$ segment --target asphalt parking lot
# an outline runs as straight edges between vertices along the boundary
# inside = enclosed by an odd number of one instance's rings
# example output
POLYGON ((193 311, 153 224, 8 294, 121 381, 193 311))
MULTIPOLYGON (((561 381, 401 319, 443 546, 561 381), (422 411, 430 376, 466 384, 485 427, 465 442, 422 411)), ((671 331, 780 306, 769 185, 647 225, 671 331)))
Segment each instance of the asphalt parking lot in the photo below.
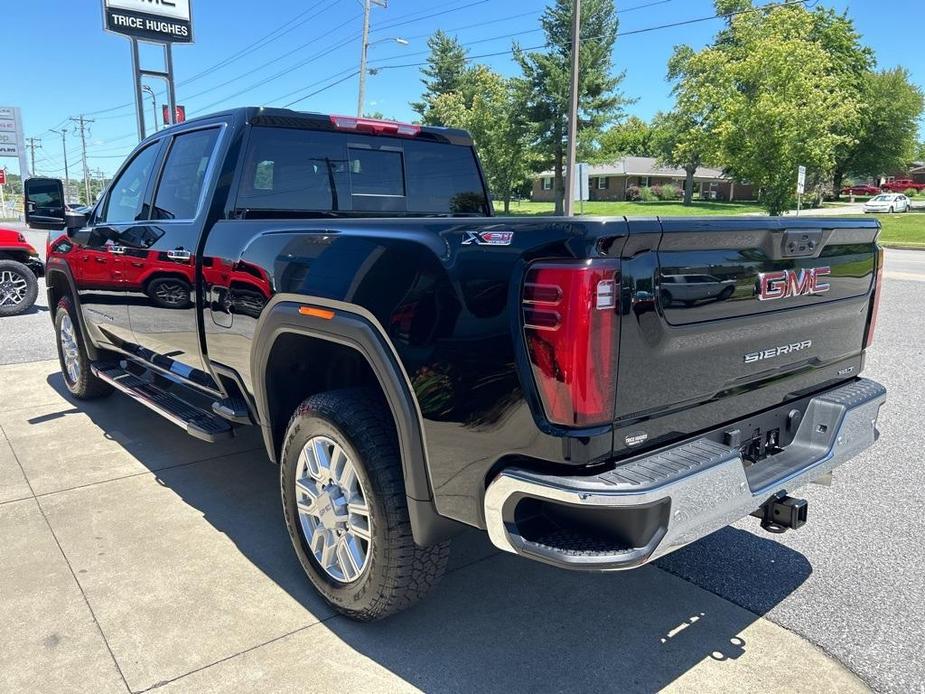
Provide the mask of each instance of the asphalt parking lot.
POLYGON ((762 689, 920 691, 925 680, 925 554, 921 515, 925 480, 916 443, 924 439, 925 359, 925 252, 889 250, 878 334, 864 373, 889 387, 889 400, 881 415, 882 439, 875 448, 839 469, 833 488, 809 487, 810 520, 806 528, 780 536, 764 534, 750 517, 640 571, 604 575, 572 574, 495 552, 481 533, 466 534, 455 543, 450 574, 422 606, 380 624, 357 625, 332 615, 311 592, 292 553, 280 514, 276 474, 251 431, 230 444, 202 444, 124 397, 79 404, 65 396, 43 294, 32 313, 0 322, 0 589, 0 689, 7 691, 236 691, 259 688, 265 691, 477 691, 762 689))

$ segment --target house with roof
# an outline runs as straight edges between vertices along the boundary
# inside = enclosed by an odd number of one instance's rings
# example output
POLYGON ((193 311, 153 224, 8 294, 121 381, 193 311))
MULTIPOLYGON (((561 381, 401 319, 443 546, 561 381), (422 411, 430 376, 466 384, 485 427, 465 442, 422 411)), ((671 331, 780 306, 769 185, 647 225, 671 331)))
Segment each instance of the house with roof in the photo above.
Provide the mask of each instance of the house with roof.
MULTIPOLYGON (((610 163, 589 166, 589 193, 591 201, 619 201, 627 199, 627 189, 631 187, 651 187, 671 184, 683 190, 686 176, 685 170, 679 168, 659 165, 657 158, 628 156, 610 163)), ((750 200, 755 198, 752 185, 733 182, 722 170, 701 166, 694 173, 694 194, 702 199, 731 200, 750 200)), ((532 201, 553 201, 553 171, 546 171, 535 176, 532 191, 532 201)))

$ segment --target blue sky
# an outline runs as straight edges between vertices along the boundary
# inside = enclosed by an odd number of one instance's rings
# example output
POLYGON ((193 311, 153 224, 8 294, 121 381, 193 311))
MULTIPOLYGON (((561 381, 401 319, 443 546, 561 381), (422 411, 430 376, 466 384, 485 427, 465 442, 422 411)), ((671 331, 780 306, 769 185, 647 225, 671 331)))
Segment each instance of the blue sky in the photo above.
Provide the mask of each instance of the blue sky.
MULTIPOLYGON (((296 109, 353 114, 356 106, 358 60, 362 14, 360 0, 192 0, 196 43, 174 47, 178 102, 185 105, 190 117, 237 105, 285 105, 306 96, 291 107, 296 109)), ((4 4, 2 45, 7 70, 0 91, 0 103, 22 107, 25 135, 41 137, 43 147, 36 155, 37 171, 45 175, 64 175, 61 137, 50 132, 69 116, 85 113, 93 120, 89 144, 90 166, 111 173, 137 142, 132 93, 129 41, 103 31, 99 0, 9 0, 4 4)), ((513 38, 530 47, 543 43, 538 21, 546 0, 390 0, 388 9, 373 8, 370 66, 421 62, 426 58, 426 37, 439 27, 457 36, 473 55, 509 50, 513 38), (407 47, 390 41, 397 36, 409 40, 407 47)), ((671 106, 670 88, 665 79, 665 65, 675 44, 705 45, 722 24, 718 19, 618 38, 614 54, 615 70, 627 73, 622 88, 626 96, 639 100, 628 111, 645 119, 671 106)), ((925 86, 924 4, 919 0, 832 0, 826 5, 849 12, 866 43, 875 50, 880 67, 906 66, 917 84, 925 86)), ((366 108, 400 120, 414 119, 408 102, 420 96, 419 67, 397 67, 369 76, 366 108)), ((711 0, 617 0, 622 32, 713 15, 711 0)), ((479 59, 507 75, 516 70, 509 55, 479 59)), ((79 142, 71 130, 66 144, 72 177, 76 173, 79 142)), ((159 67, 158 50, 146 46, 141 58, 147 67, 159 67)), ((19 168, 14 158, 2 161, 13 172, 19 168)), ((152 101, 146 96, 145 114, 151 120, 152 101)), ((161 83, 151 81, 157 93, 164 91, 161 83)))

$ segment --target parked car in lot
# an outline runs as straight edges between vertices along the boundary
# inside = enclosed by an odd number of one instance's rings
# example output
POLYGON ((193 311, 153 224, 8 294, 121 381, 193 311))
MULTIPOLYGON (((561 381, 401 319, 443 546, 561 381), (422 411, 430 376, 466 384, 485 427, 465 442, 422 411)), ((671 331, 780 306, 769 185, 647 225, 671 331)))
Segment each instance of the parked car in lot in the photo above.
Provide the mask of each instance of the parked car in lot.
POLYGON ((27 219, 35 228, 67 229, 68 250, 54 242, 48 259, 47 288, 65 386, 76 399, 97 398, 118 390, 206 442, 232 437, 239 427, 260 426, 268 457, 279 466, 283 514, 295 552, 309 580, 331 606, 355 619, 372 620, 404 609, 425 595, 445 569, 449 539, 465 527, 481 528, 501 550, 567 569, 614 570, 635 568, 753 513, 771 533, 803 526, 808 504, 792 495, 804 484, 821 478, 874 443, 885 388, 859 375, 875 328, 883 265, 876 220, 831 218, 507 218, 494 215, 471 137, 462 130, 247 107, 189 121, 151 135, 135 149, 90 214, 64 214, 60 181, 26 180, 27 219), (190 298, 182 307, 160 301, 123 274, 134 257, 146 268, 182 264, 190 298), (670 294, 680 283, 708 285, 678 302, 670 294))
POLYGON ((865 183, 846 187, 841 190, 841 194, 846 194, 863 196, 868 195, 878 195, 881 191, 879 187, 874 185, 865 183))
POLYGON ((911 202, 908 197, 902 194, 892 193, 882 193, 872 198, 864 203, 863 209, 865 213, 883 213, 908 212, 911 207, 911 202))
POLYGON ((38 286, 37 278, 44 276, 44 265, 34 247, 27 242, 23 234, 12 229, 0 228, 0 317, 20 314, 33 306, 37 297, 38 286))
POLYGON ((699 274, 688 274, 684 275, 663 275, 661 279, 661 296, 663 305, 669 306, 675 302, 679 302, 686 305, 693 305, 702 300, 710 300, 725 301, 731 297, 736 287, 736 280, 730 279, 724 280, 713 275, 699 274))
POLYGON ((901 193, 911 189, 917 192, 925 190, 925 183, 918 183, 911 179, 895 179, 882 184, 881 188, 883 191, 901 193))

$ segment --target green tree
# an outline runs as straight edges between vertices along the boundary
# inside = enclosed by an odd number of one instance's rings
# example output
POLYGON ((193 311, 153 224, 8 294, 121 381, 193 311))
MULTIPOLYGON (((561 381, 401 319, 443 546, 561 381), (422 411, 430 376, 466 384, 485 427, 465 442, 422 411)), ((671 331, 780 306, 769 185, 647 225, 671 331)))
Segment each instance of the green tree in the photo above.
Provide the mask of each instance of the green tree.
MULTIPOLYGON (((528 120, 534 124, 534 145, 540 167, 553 166, 555 211, 561 215, 563 208, 563 164, 565 159, 571 58, 571 32, 573 4, 570 0, 554 0, 541 17, 540 22, 545 33, 548 49, 542 52, 525 52, 515 45, 515 57, 523 72, 524 96, 523 106, 528 120)), ((579 54, 578 115, 579 149, 583 157, 593 152, 604 127, 618 118, 625 100, 617 90, 624 75, 612 75, 612 55, 618 24, 613 0, 584 0, 581 7, 580 32, 582 39, 579 54)))
POLYGON ((651 157, 658 156, 658 151, 653 141, 654 129, 650 124, 636 116, 630 116, 625 120, 611 127, 602 133, 598 138, 599 146, 591 159, 596 162, 605 163, 612 162, 624 156, 634 156, 651 157))
POLYGON ((473 136, 491 192, 503 201, 504 211, 509 212, 511 199, 514 193, 520 191, 531 170, 529 151, 531 129, 521 109, 522 85, 516 80, 506 79, 486 66, 478 65, 468 72, 459 89, 438 96, 432 102, 431 115, 443 125, 467 129, 473 136))
POLYGON ((914 156, 914 160, 920 162, 925 161, 925 140, 918 142, 914 156))
MULTIPOLYGON (((758 188, 761 204, 772 214, 780 214, 794 202, 797 166, 805 165, 818 180, 833 175, 838 151, 854 142, 849 132, 861 115, 855 86, 836 62, 843 54, 831 49, 833 26, 840 27, 844 35, 846 25, 798 4, 733 15, 713 44, 696 53, 687 46, 676 50, 669 73, 675 75, 676 110, 693 117, 708 136, 697 139, 706 147, 700 154, 703 160, 722 163, 735 179, 749 181, 758 188)), ((750 8, 748 0, 719 0, 717 12, 750 8)), ((850 43, 854 37, 842 35, 850 43)))
POLYGON ((421 123, 429 125, 440 125, 431 112, 434 101, 441 95, 459 91, 468 69, 466 64, 467 58, 466 50, 455 37, 450 36, 441 30, 437 30, 426 42, 430 51, 427 61, 427 66, 422 69, 424 90, 420 101, 410 103, 412 109, 421 115, 421 123))
POLYGON ((692 204, 695 171, 704 163, 704 154, 710 150, 710 133, 704 129, 696 114, 691 114, 679 109, 666 113, 658 113, 653 122, 653 148, 659 161, 667 165, 684 169, 685 177, 683 204, 688 206, 692 204))
POLYGON ((866 178, 903 171, 907 165, 916 158, 918 127, 925 103, 922 90, 911 82, 907 71, 901 67, 867 74, 860 91, 862 109, 859 129, 855 142, 842 151, 834 172, 834 187, 836 194, 840 192, 845 176, 866 178))

